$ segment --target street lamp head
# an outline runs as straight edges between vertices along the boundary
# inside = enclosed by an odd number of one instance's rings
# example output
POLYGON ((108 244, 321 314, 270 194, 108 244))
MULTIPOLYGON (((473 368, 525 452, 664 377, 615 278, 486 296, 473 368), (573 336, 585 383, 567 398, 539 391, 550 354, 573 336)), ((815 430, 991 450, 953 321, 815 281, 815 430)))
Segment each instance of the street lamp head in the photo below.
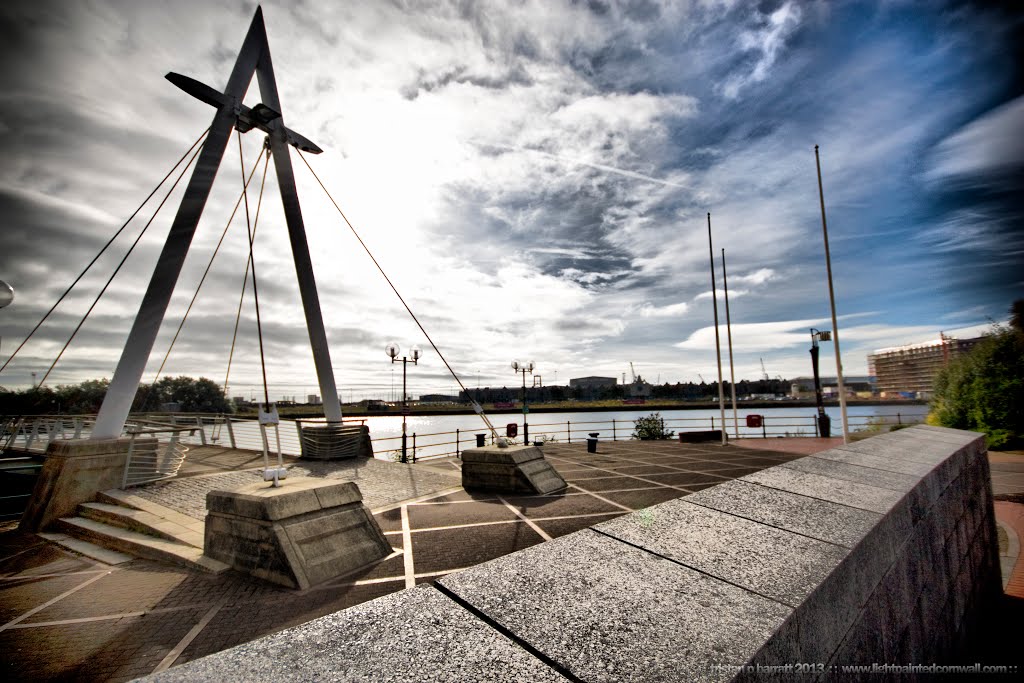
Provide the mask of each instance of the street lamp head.
POLYGON ((4 281, 0 280, 0 309, 4 308, 12 303, 14 299, 14 290, 9 284, 4 281))
POLYGON ((532 373, 536 364, 532 360, 527 363, 526 367, 526 371, 532 373))
POLYGON ((390 342, 386 345, 385 350, 386 354, 393 360, 397 357, 400 351, 399 345, 395 342, 390 342))
POLYGON ((415 345, 410 348, 410 354, 414 362, 418 361, 422 354, 420 347, 415 345))
POLYGON ((511 366, 513 370, 518 372, 520 368, 520 364, 519 361, 515 360, 511 362, 511 366))

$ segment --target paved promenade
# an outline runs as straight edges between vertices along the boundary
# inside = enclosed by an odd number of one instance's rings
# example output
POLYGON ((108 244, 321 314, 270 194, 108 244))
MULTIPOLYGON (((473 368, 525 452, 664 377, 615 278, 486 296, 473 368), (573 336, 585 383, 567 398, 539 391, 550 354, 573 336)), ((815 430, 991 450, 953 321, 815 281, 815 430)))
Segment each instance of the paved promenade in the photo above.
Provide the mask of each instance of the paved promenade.
MULTIPOLYGON (((618 516, 803 456, 809 439, 772 439, 727 446, 634 441, 601 443, 598 454, 587 454, 583 445, 550 444, 544 453, 571 486, 565 494, 549 496, 468 495, 459 488, 457 464, 446 461, 405 467, 389 463, 295 464, 314 476, 355 477, 395 553, 370 568, 304 592, 266 584, 233 572, 212 576, 142 559, 111 567, 70 553, 9 525, 0 534, 0 674, 7 680, 56 681, 121 681, 147 674, 427 581, 618 516), (783 441, 794 441, 796 453, 783 450, 783 441), (404 476, 383 476, 397 467, 404 476)), ((261 463, 244 454, 210 451, 188 473, 196 475, 145 489, 145 495, 167 504, 174 500, 180 513, 203 516, 196 504, 210 487, 256 476, 250 469, 261 463)), ((1024 506, 1002 501, 996 509, 1008 538, 1024 538, 1024 506)), ((1024 566, 1014 557, 1015 571, 1024 571, 1024 566)))

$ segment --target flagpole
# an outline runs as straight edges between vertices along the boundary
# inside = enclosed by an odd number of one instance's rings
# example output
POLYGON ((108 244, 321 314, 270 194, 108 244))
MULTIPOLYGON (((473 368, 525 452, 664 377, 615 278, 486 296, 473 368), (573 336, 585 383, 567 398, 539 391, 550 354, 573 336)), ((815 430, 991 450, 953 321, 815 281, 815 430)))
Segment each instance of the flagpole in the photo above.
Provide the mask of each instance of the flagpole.
POLYGON ((844 443, 849 443, 849 436, 846 395, 844 384, 836 310, 830 256, 825 208, 823 196, 822 180, 818 145, 815 145, 815 153, 819 191, 826 263, 833 332, 833 340, 836 360, 838 388, 842 420, 844 443))
POLYGON ((731 320, 728 293, 725 254, 725 250, 723 247, 721 251, 723 278, 723 284, 727 323, 727 334, 729 358, 732 411, 733 411, 734 431, 735 438, 739 439, 737 404, 734 369, 734 362, 731 332, 731 320))
POLYGON ((720 344, 719 325, 717 304, 716 283, 714 271, 714 265, 710 211, 707 215, 708 227, 710 268, 711 273, 716 349, 716 354, 718 373, 718 381, 719 401, 721 420, 722 446, 727 444, 727 434, 725 414, 723 379, 720 344))

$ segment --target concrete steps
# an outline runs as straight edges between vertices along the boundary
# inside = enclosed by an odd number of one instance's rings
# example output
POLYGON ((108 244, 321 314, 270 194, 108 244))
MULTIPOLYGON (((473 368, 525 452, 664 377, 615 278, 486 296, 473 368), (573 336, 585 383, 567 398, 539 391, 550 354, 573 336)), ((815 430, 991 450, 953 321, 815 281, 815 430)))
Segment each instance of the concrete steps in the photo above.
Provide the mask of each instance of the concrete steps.
POLYGON ((104 548, 117 553, 108 557, 113 560, 122 554, 170 563, 205 572, 219 573, 228 569, 227 565, 203 555, 203 522, 124 491, 115 489, 102 492, 98 495, 98 501, 80 504, 77 517, 60 518, 55 527, 66 536, 61 539, 49 539, 77 552, 111 564, 88 546, 104 548), (88 545, 75 547, 75 543, 88 545))

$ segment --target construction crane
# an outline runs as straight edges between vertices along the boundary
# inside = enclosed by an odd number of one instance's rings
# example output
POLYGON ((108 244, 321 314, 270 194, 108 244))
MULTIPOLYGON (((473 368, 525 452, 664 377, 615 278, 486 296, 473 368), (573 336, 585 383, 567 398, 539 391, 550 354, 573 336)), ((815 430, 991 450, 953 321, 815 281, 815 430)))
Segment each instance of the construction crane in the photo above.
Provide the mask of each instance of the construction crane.
POLYGON ((637 376, 634 369, 633 363, 634 362, 630 361, 630 371, 633 383, 636 383, 637 379, 637 376))
POLYGON ((700 373, 698 373, 698 377, 700 378, 702 384, 704 384, 706 383, 703 377, 700 373))
POLYGON ((759 358, 762 370, 762 379, 765 381, 769 381, 769 376, 767 372, 766 371, 765 366, 763 360, 763 358, 759 358))

